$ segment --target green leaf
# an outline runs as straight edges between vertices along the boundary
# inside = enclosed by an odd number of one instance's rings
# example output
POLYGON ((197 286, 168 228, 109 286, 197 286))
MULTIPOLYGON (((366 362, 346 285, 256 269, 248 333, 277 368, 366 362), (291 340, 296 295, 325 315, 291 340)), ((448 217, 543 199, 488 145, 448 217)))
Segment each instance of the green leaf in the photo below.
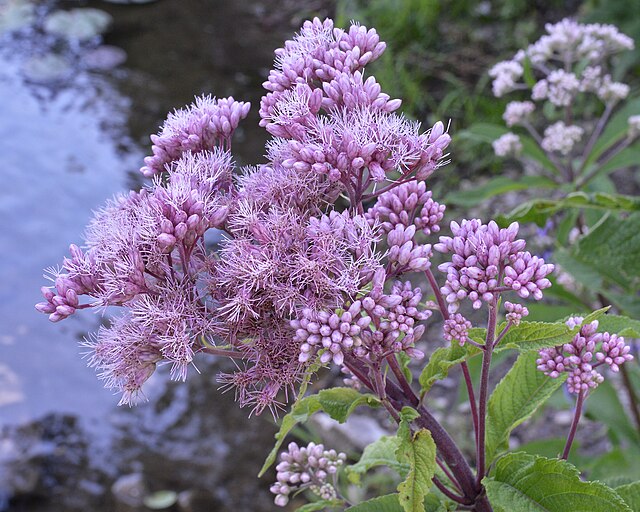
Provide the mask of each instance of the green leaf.
POLYGON ((333 419, 343 424, 350 414, 360 405, 367 405, 373 407, 379 406, 379 401, 374 395, 368 394, 363 394, 352 388, 339 387, 322 390, 318 394, 318 400, 321 408, 333 419))
POLYGON ((555 459, 548 459, 520 452, 509 454, 498 460, 494 475, 483 480, 490 501, 494 512, 537 512, 541 511, 556 512, 634 512, 614 490, 599 482, 583 482, 577 469, 566 461, 555 459))
POLYGON ((625 316, 608 314, 598 319, 599 323, 598 332, 608 332, 622 336, 633 338, 640 338, 640 320, 631 319, 625 316))
POLYGON ((398 494, 390 494, 378 497, 377 497, 346 509, 347 512, 403 512, 403 509, 398 500, 398 494))
POLYGON ((640 110, 640 98, 626 100, 625 106, 618 111, 609 121, 606 128, 598 139, 586 161, 586 167, 590 167, 605 151, 622 138, 626 136, 628 129, 628 118, 632 115, 637 114, 640 110))
POLYGON ((536 198, 519 205, 508 214, 498 216, 497 221, 499 225, 505 226, 513 222, 532 222, 540 226, 544 226, 548 218, 560 210, 569 209, 586 209, 606 211, 617 210, 622 211, 640 211, 640 198, 626 195, 600 192, 590 193, 580 191, 571 193, 561 199, 536 198))
POLYGON ((636 144, 636 145, 628 147, 621 151, 605 163, 601 167, 594 176, 604 175, 620 169, 622 169, 640 165, 640 146, 636 144))
POLYGON ((399 500, 405 512, 425 512, 424 500, 431 486, 431 482, 436 470, 436 446, 430 432, 426 429, 421 429, 412 435, 407 427, 404 435, 400 437, 401 441, 397 451, 398 460, 408 463, 410 468, 406 479, 398 485, 399 500))
MULTIPOLYGON (((560 438, 552 438, 538 439, 518 446, 517 451, 524 452, 534 455, 539 455, 548 458, 557 458, 563 451, 566 441, 566 437, 560 438)), ((572 452, 576 452, 579 451, 579 443, 575 440, 572 445, 573 448, 572 452)))
POLYGON ((276 443, 267 457, 258 475, 260 478, 275 461, 286 436, 297 424, 305 422, 316 412, 323 410, 336 420, 343 423, 355 408, 360 405, 379 406, 379 401, 375 396, 368 394, 362 394, 351 388, 330 388, 313 395, 300 399, 293 405, 291 411, 283 417, 279 431, 275 435, 276 443))
MULTIPOLYGON (((517 326, 512 326, 500 343, 496 348, 496 352, 508 349, 515 349, 522 351, 538 350, 542 348, 546 348, 555 346, 570 342, 573 337, 574 333, 564 322, 522 322, 517 326)), ((503 322, 498 328, 497 332, 501 332, 505 325, 503 322)))
POLYGON ((621 486, 615 488, 615 490, 632 510, 640 511, 640 482, 636 482, 621 486))
POLYGON ((399 352, 395 354, 404 375, 410 385, 413 379, 413 374, 410 368, 409 369, 409 365, 412 361, 412 358, 405 353, 407 352, 399 352))
POLYGON ((454 339, 449 347, 441 347, 435 350, 431 356, 427 364, 423 369, 418 380, 421 386, 421 395, 427 393, 434 383, 439 380, 444 379, 448 374, 450 369, 454 366, 464 361, 473 355, 477 354, 478 350, 474 347, 469 345, 461 347, 454 339))
POLYGON ((627 414, 626 409, 620 401, 618 391, 606 380, 589 394, 589 398, 585 402, 586 413, 589 417, 601 422, 609 427, 611 436, 613 441, 619 443, 620 439, 624 438, 634 443, 640 443, 640 435, 631 423, 627 414))
POLYGON ((527 190, 531 188, 557 188, 557 184, 548 178, 541 176, 521 176, 516 180, 503 176, 498 176, 481 185, 468 190, 450 192, 445 197, 444 202, 448 204, 454 204, 468 208, 469 207, 475 206, 492 197, 513 191, 523 190, 527 190))
POLYGON ((623 447, 616 447, 597 457, 588 457, 581 466, 588 474, 590 480, 598 480, 610 485, 615 483, 615 486, 633 482, 640 479, 640 451, 637 445, 627 445, 623 447))
POLYGON ((392 468, 402 475, 406 475, 410 467, 405 463, 401 463, 397 460, 396 453, 400 445, 400 439, 396 436, 383 436, 363 449, 362 455, 357 463, 346 467, 345 471, 349 479, 353 483, 360 483, 360 476, 374 467, 383 466, 387 466, 392 468))
MULTIPOLYGON (((466 130, 464 130, 458 134, 458 138, 481 142, 490 143, 511 130, 501 125, 486 123, 476 123, 466 130)), ((559 174, 557 169, 537 143, 537 142, 527 135, 522 134, 518 134, 522 143, 524 155, 537 161, 540 165, 554 173, 559 174)))
POLYGON ((539 355, 535 352, 526 352, 521 354, 511 369, 496 387, 489 400, 488 405, 486 429, 486 460, 490 464, 498 454, 508 448, 508 439, 512 430, 531 416, 551 395, 566 379, 566 374, 561 378, 553 379, 546 376, 536 368, 536 360, 539 355))
POLYGON ((310 502, 296 509, 296 512, 314 512, 323 511, 329 508, 334 508, 344 506, 344 501, 340 500, 320 500, 318 501, 310 502))
MULTIPOLYGON (((640 279, 640 237, 636 235, 640 230, 640 213, 636 212, 625 218, 619 218, 613 215, 609 215, 604 218, 585 236, 578 241, 571 250, 572 259, 597 274, 609 280, 630 292, 638 291, 640 279)), ((574 272, 570 266, 567 271, 574 272)))

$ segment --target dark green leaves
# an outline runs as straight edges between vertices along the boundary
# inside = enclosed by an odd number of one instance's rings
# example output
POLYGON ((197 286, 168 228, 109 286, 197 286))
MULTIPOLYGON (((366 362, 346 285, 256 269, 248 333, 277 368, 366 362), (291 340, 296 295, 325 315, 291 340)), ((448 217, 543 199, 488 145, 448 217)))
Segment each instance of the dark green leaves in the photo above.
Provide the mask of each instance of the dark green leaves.
POLYGON ((566 374, 561 378, 553 379, 546 376, 536 368, 537 352, 526 352, 521 354, 512 368, 497 386, 490 398, 488 403, 486 441, 486 460, 490 464, 497 455, 508 447, 508 440, 510 432, 518 425, 530 417, 551 395, 566 379, 566 374))
POLYGON ((365 448, 360 459, 357 463, 347 467, 345 471, 350 481, 357 484, 360 480, 360 475, 366 473, 369 469, 379 466, 387 466, 393 468, 401 474, 406 474, 409 468, 408 464, 399 462, 396 456, 396 452, 400 446, 400 439, 395 436, 383 436, 365 448))
POLYGON ((499 225, 506 226, 512 222, 533 222, 540 226, 544 226, 548 218, 560 210, 571 209, 586 209, 606 211, 616 210, 621 211, 640 211, 640 198, 619 194, 612 194, 600 192, 593 193, 579 192, 574 192, 561 199, 554 199, 538 198, 527 201, 518 206, 506 215, 499 215, 496 219, 499 225))
POLYGON ((555 459, 548 459, 523 453, 512 453, 498 460, 494 475, 483 480, 490 501, 495 512, 568 512, 634 512, 614 490, 599 482, 585 482, 581 480, 577 469, 566 461, 555 459))
POLYGON ((419 378, 419 381, 422 389, 421 393, 425 394, 437 380, 444 379, 452 367, 464 361, 472 355, 479 353, 479 350, 474 347, 469 345, 461 347, 455 340, 449 347, 441 347, 434 351, 427 364, 423 369, 419 378))

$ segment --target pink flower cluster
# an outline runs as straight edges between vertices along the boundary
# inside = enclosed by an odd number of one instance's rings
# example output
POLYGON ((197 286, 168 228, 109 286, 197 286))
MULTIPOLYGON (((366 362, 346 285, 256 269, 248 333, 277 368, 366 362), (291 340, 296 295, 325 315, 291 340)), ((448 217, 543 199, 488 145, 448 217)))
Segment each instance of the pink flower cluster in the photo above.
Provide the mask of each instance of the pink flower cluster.
POLYGON ((516 239, 519 227, 517 223, 513 223, 507 228, 501 230, 493 220, 485 225, 479 219, 464 220, 459 224, 451 221, 452 237, 440 237, 440 243, 433 245, 436 251, 452 254, 451 261, 440 265, 438 269, 447 274, 447 283, 440 289, 448 304, 449 313, 454 313, 458 310, 461 300, 468 298, 476 309, 481 308, 482 302, 494 303, 498 293, 510 290, 515 291, 522 299, 530 296, 539 301, 542 297, 542 290, 549 287, 552 283, 546 278, 554 269, 553 264, 546 264, 542 259, 523 250, 526 244, 523 239, 516 239))
POLYGON ((567 320, 567 325, 572 328, 580 327, 571 342, 560 346, 539 350, 538 369, 554 379, 564 372, 568 373, 567 386, 569 391, 574 394, 585 393, 599 385, 604 379, 603 375, 596 369, 607 364, 613 372, 618 372, 620 365, 634 358, 630 353, 630 346, 625 343, 624 338, 607 332, 597 333, 599 323, 597 320, 583 325, 583 317, 573 317, 567 320))
POLYGON ((177 110, 168 117, 159 134, 151 136, 153 155, 145 158, 145 166, 141 168, 141 172, 148 177, 163 172, 170 163, 179 160, 182 155, 187 152, 195 153, 216 148, 229 149, 232 136, 240 121, 246 117, 250 108, 250 104, 246 102, 237 102, 232 97, 219 99, 209 96, 197 97, 195 103, 184 109, 177 110))
POLYGON ((280 463, 276 466, 277 474, 277 481, 269 488, 276 496, 274 500, 277 506, 284 507, 288 503, 290 494, 301 489, 308 489, 322 499, 327 500, 336 499, 337 495, 335 484, 335 475, 346 459, 346 454, 338 453, 334 450, 325 450, 322 444, 309 443, 306 447, 300 447, 293 442, 288 445, 288 450, 280 454, 280 463), (333 482, 327 482, 328 477, 332 477, 333 482))

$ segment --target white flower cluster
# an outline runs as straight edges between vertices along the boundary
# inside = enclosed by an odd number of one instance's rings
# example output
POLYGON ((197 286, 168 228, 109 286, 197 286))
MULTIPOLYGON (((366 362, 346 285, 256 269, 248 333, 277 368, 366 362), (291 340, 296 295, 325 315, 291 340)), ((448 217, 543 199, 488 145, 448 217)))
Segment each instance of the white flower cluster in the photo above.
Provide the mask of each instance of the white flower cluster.
POLYGON ((532 99, 539 100, 549 99, 550 102, 557 106, 567 106, 571 104, 575 95, 580 90, 580 83, 575 74, 560 69, 552 71, 545 80, 544 78, 534 85, 532 92, 532 99))
POLYGON ((495 140, 492 144, 495 154, 500 157, 513 156, 520 154, 523 148, 519 136, 511 132, 509 132, 495 140))
POLYGON ((620 32, 614 25, 592 24, 580 24, 570 19, 565 19, 555 24, 547 24, 545 28, 548 34, 543 36, 539 40, 528 47, 526 53, 533 64, 540 64, 550 60, 558 60, 564 62, 568 56, 573 63, 582 59, 587 59, 596 61, 604 58, 608 55, 619 51, 633 49, 634 45, 633 40, 620 32))
POLYGON ((623 83, 612 81, 611 75, 607 74, 603 75, 602 70, 600 66, 589 66, 584 69, 581 76, 580 87, 580 92, 590 92, 595 93, 604 103, 615 103, 626 98, 629 92, 629 86, 623 83))
POLYGON ((518 100, 507 104, 503 117, 508 127, 523 123, 531 114, 535 109, 534 103, 530 101, 519 102, 518 100))
POLYGON ((496 97, 500 97, 509 92, 513 91, 516 87, 516 82, 523 76, 523 69, 522 65, 514 60, 497 63, 489 72, 489 75, 494 78, 493 85, 493 92, 496 97))
POLYGON ((563 121, 558 121, 545 129, 544 133, 544 137, 541 143, 542 148, 546 151, 551 152, 558 152, 564 155, 568 155, 578 141, 582 138, 584 131, 581 127, 573 125, 567 126, 563 121))

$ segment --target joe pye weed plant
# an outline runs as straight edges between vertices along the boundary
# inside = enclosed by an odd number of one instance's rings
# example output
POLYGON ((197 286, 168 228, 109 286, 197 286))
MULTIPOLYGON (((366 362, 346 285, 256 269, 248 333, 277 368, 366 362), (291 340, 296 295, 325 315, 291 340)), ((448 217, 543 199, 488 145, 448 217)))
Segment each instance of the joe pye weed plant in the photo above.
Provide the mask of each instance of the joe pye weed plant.
POLYGON ((613 489, 601 483, 582 481, 578 469, 566 462, 584 401, 608 368, 614 371, 633 356, 619 332, 626 323, 618 316, 615 329, 605 329, 606 310, 558 322, 527 322, 527 301, 540 301, 555 267, 527 251, 516 222, 502 228, 493 220, 466 219, 443 226, 445 206, 437 202, 428 188, 428 178, 445 163, 450 138, 440 121, 426 131, 397 113, 401 100, 390 98, 363 68, 385 51, 376 31, 354 24, 347 30, 335 28, 331 20, 306 22, 295 37, 278 50, 260 107, 261 123, 273 137, 266 146, 266 163, 235 171, 231 153, 232 134, 250 106, 230 98, 201 97, 190 106, 170 114, 158 135, 152 136, 153 155, 146 158, 142 172, 152 180, 144 189, 111 199, 89 223, 83 249, 73 245, 61 268, 50 271, 53 286, 42 288, 45 300, 35 307, 60 322, 80 309, 121 306, 123 313, 84 342, 91 362, 107 386, 122 393, 122 405, 140 401, 143 385, 159 364, 170 363, 172 379, 185 380, 190 366, 199 356, 229 357, 236 361, 237 371, 218 376, 222 385, 235 391, 238 403, 255 413, 287 411, 262 473, 274 463, 291 428, 321 410, 342 423, 357 406, 382 407, 398 426, 397 434, 368 446, 357 464, 348 465, 345 455, 317 443, 302 447, 292 442, 278 458, 276 483, 271 487, 277 505, 286 505, 292 494, 305 490, 312 501, 300 510, 349 509, 354 511, 489 510, 637 510, 640 483, 613 489), (507 450, 510 431, 530 416, 566 380, 576 398, 576 413, 563 454, 554 460, 507 450), (455 366, 461 366, 470 406, 469 419, 475 434, 475 455, 468 459, 431 412, 429 389, 455 366), (345 498, 343 472, 352 480, 385 461, 400 472, 402 480, 396 492, 354 505, 345 498), (322 366, 339 366, 348 376, 348 385, 306 395, 308 383, 322 366), (491 394, 489 380, 493 353, 509 349, 520 352, 517 361, 491 394), (444 319, 441 345, 427 358, 417 346, 434 315, 444 319), (481 311, 486 321, 475 327, 460 311, 464 302, 481 311), (466 361, 474 357, 483 359, 480 379, 475 383, 466 361), (422 364, 419 382, 412 382, 410 366, 422 364), (432 269, 433 251, 443 254, 446 262, 432 269), (222 243, 209 244, 211 233, 222 233, 222 243))

